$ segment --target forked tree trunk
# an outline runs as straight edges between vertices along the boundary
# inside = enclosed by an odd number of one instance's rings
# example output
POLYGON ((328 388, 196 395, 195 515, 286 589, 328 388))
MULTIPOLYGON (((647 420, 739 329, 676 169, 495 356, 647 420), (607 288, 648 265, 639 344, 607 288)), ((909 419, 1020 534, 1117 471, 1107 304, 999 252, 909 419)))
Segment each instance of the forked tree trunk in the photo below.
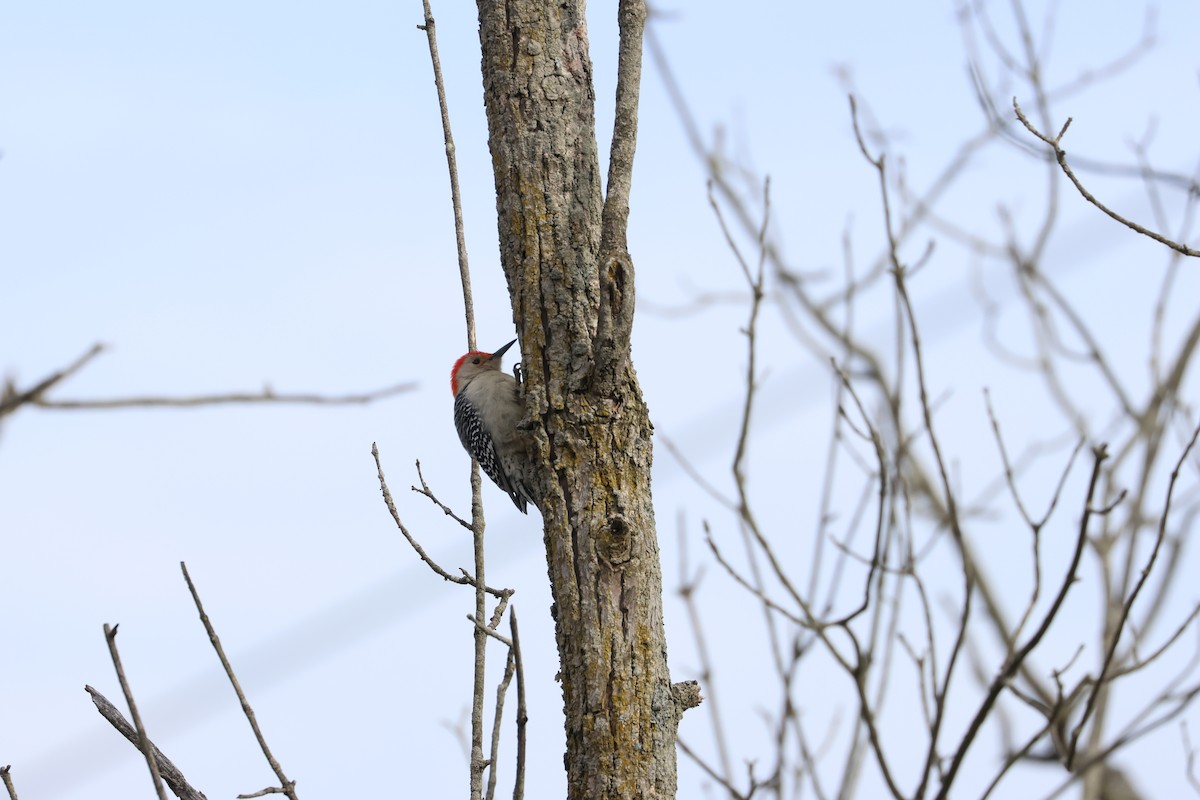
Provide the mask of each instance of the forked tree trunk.
POLYGON ((662 617, 662 583, 651 496, 652 429, 630 357, 629 337, 633 314, 633 268, 626 247, 629 181, 632 170, 645 7, 642 1, 620 3, 621 41, 617 113, 607 196, 603 196, 595 130, 592 69, 582 0, 478 0, 485 100, 496 185, 500 248, 524 358, 527 407, 539 459, 546 468, 542 512, 561 666, 567 740, 566 765, 570 798, 672 798, 676 788, 676 732, 682 711, 700 701, 694 684, 671 686, 662 617))

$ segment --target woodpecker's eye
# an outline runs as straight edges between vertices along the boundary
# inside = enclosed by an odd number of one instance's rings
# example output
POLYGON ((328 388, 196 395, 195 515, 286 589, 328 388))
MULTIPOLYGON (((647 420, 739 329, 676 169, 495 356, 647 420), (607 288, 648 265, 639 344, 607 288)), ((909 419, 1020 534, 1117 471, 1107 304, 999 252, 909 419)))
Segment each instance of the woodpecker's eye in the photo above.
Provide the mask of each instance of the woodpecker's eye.
POLYGON ((477 357, 473 359, 472 363, 478 366, 481 362, 481 358, 477 357))

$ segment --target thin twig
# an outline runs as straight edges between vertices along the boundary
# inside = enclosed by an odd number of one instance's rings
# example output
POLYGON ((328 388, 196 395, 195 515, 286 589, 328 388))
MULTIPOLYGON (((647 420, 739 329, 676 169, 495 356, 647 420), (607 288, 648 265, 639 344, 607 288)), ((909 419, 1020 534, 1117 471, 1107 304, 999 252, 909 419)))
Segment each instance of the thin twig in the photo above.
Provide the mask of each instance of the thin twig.
POLYGON ((1179 458, 1170 476, 1157 536, 1150 554, 1137 582, 1125 601, 1111 636, 1094 689, 1090 694, 1083 713, 1073 729, 1066 760, 1066 768, 1071 769, 1076 753, 1079 736, 1095 710, 1097 699, 1101 695, 1115 656, 1116 649, 1132 608, 1156 563, 1162 544, 1166 537, 1166 529, 1175 487, 1184 464, 1200 436, 1200 426, 1197 426, 1179 458))
POLYGON ((1191 741, 1187 719, 1181 722, 1181 733, 1182 741, 1186 757, 1186 770, 1185 774, 1189 784, 1195 793, 1200 797, 1200 780, 1196 775, 1196 763, 1197 759, 1196 750, 1191 741))
POLYGON ((511 647, 511 640, 491 627, 486 624, 482 623, 473 615, 467 614, 466 618, 487 635, 502 643, 507 647, 511 647))
POLYGON ((412 381, 369 392, 334 396, 306 393, 277 393, 268 386, 258 393, 232 393, 173 397, 153 396, 93 399, 59 400, 37 399, 32 403, 41 409, 59 410, 183 407, 191 407, 217 405, 266 403, 275 404, 338 405, 360 405, 413 390, 417 386, 412 381))
POLYGON ((249 800, 253 798, 265 797, 271 794, 285 794, 284 790, 279 787, 271 786, 252 793, 246 793, 237 795, 238 800, 249 800))
POLYGON ((722 721, 714 679, 714 673, 700 610, 695 598, 703 573, 703 568, 698 568, 693 576, 688 560, 686 528, 681 511, 678 523, 679 530, 680 584, 677 591, 683 602, 700 666, 698 677, 708 694, 708 708, 712 725, 712 734, 721 768, 721 773, 727 780, 731 779, 732 773, 725 726, 722 721))
MULTIPOLYGON (((845 626, 869 608, 871 601, 871 588, 877 572, 883 568, 883 543, 888 507, 887 501, 891 486, 887 455, 880 435, 870 418, 862 401, 846 373, 831 359, 831 365, 840 378, 840 388, 849 395, 863 421, 866 431, 860 431, 839 405, 839 418, 869 442, 876 457, 878 483, 878 508, 874 528, 873 552, 869 562, 867 574, 864 580, 862 603, 834 623, 845 626)), ((858 530, 858 525, 854 524, 851 530, 858 530)))
MULTIPOLYGON (((470 781, 471 800, 481 800, 483 789, 483 771, 487 766, 483 756, 484 719, 483 715, 484 695, 486 687, 486 655, 488 628, 476 623, 473 634, 474 666, 472 679, 471 746, 470 781)), ((485 567, 485 522, 482 500, 481 472, 477 461, 472 460, 470 479, 472 490, 472 531, 475 572, 474 590, 475 608, 474 620, 482 620, 486 612, 485 567)))
POLYGON ((984 392, 986 409, 1001 458, 1006 482, 1015 505, 1019 513, 1031 530, 1033 585, 1024 611, 1013 632, 1014 637, 1020 636, 1030 618, 1040 597, 1042 580, 1041 539, 1041 530, 1046 525, 1057 506, 1077 456, 1084 446, 1084 440, 1080 439, 1073 450, 1064 468, 1044 514, 1040 519, 1034 520, 1027 510, 1016 486, 1015 473, 1002 436, 999 423, 992 406, 990 393, 986 388, 984 392))
POLYGON ((470 523, 458 516, 451 508, 440 501, 431 490, 423 476, 419 459, 417 459, 415 463, 421 485, 421 488, 411 487, 413 491, 426 497, 443 511, 443 513, 452 518, 469 531, 471 528, 470 523))
MULTIPOLYGON (((205 795, 191 786, 177 767, 150 741, 149 746, 162 778, 180 800, 206 800, 205 795)), ((139 746, 139 735, 137 730, 124 718, 119 710, 99 692, 90 686, 85 687, 99 713, 122 735, 135 746, 139 746)))
POLYGON ((441 116, 449 176, 460 277, 463 293, 468 351, 476 350, 476 334, 467 250, 465 242, 465 228, 456 162, 456 149, 452 132, 449 109, 436 41, 436 26, 429 0, 423 0, 424 24, 416 27, 425 32, 428 43, 441 116))
POLYGON ((1025 744, 1019 749, 1009 754, 1000 768, 978 800, 987 800, 1008 772, 1010 768, 1029 754, 1040 740, 1041 741, 1053 725, 1053 720, 1049 720, 1038 731, 1028 738, 1025 744))
MULTIPOLYGON (((796 588, 758 524, 749 501, 744 462, 749 443, 749 435, 758 387, 757 374, 757 322, 764 297, 764 268, 768 246, 767 232, 770 215, 769 198, 769 180, 762 186, 764 209, 761 223, 756 233, 756 242, 759 248, 759 258, 754 272, 737 246, 710 185, 709 190, 709 201, 728 246, 736 259, 752 292, 751 310, 743 332, 746 337, 748 358, 745 374, 745 388, 737 442, 731 470, 733 474, 738 497, 736 509, 743 527, 767 559, 772 574, 797 604, 813 619, 808 603, 796 588)), ((754 585, 746 583, 747 588, 765 600, 766 595, 757 576, 754 585)), ((766 617, 768 629, 772 629, 773 621, 769 613, 766 617)), ((757 573, 756 562, 752 562, 752 570, 757 573)), ((739 580, 743 580, 724 564, 739 580)), ((709 536, 710 547, 715 548, 709 536)))
POLYGON ((1118 669, 1113 669, 1107 677, 1110 682, 1124 676, 1141 670, 1158 660, 1163 655, 1175 645, 1183 634, 1200 615, 1200 604, 1196 604, 1188 615, 1177 625, 1175 629, 1157 648, 1147 655, 1132 663, 1118 669))
POLYGON ((1056 159, 1060 167, 1084 198, 1111 218, 1142 235, 1152 239, 1186 256, 1193 257, 1200 257, 1200 251, 1177 242, 1134 222, 1110 209, 1095 197, 1086 189, 1067 163, 1066 154, 1060 143, 1073 119, 1068 118, 1057 135, 1052 138, 1036 129, 1023 113, 1015 96, 1013 106, 1017 117, 1029 132, 1052 148, 1056 159))
POLYGON ((497 629, 507 608, 510 599, 515 590, 505 589, 502 597, 499 598, 488 625, 493 630, 497 629))
MULTIPOLYGON (((906 326, 913 358, 923 424, 937 469, 946 510, 945 518, 955 542, 961 548, 964 539, 958 508, 958 503, 949 478, 947 464, 933 424, 933 411, 927 385, 923 351, 915 314, 905 280, 932 253, 933 243, 929 244, 921 261, 911 267, 902 263, 898 251, 898 242, 893 223, 884 153, 872 157, 859 125, 856 99, 851 95, 849 100, 854 133, 862 154, 877 171, 885 234, 888 244, 888 253, 898 301, 903 313, 896 324, 906 326)), ((945 701, 967 634, 974 592, 975 574, 970 564, 963 562, 963 598, 958 622, 948 658, 939 685, 938 676, 934 676, 934 716, 929 729, 929 740, 925 763, 915 795, 922 798, 935 766, 940 771, 938 741, 947 710, 945 701)), ((898 789, 889 777, 889 788, 899 798, 898 789)))
POLYGON ((753 782, 750 789, 746 794, 742 792, 728 780, 714 770, 689 747, 683 738, 678 738, 678 748, 703 770, 708 776, 721 785, 733 800, 748 800, 759 786, 753 782))
POLYGON ((1088 529, 1092 517, 1098 513, 1092 503, 1100 480, 1102 463, 1108 458, 1107 450, 1103 444, 1093 448, 1093 465, 1070 566, 1060 585, 1059 590, 1051 606, 1046 612, 1040 625, 1025 644, 1011 653, 993 680, 975 715, 961 739, 941 784, 936 800, 945 800, 952 784, 971 744, 1003 690, 1020 666, 1039 643, 1056 617, 1069 591, 1076 582, 1078 568, 1088 536, 1088 529))
POLYGON ((274 404, 345 405, 361 405, 416 389, 416 382, 407 382, 367 392, 341 395, 325 395, 310 393, 277 393, 268 385, 259 392, 239 392, 171 397, 167 396, 138 396, 107 398, 52 400, 44 396, 49 390, 77 372, 106 349, 98 342, 68 366, 50 375, 27 390, 18 391, 10 379, 0 394, 0 418, 25 404, 48 410, 88 410, 134 408, 193 407, 217 405, 269 403, 274 404))
POLYGON ((1200 694, 1200 685, 1196 685, 1177 695, 1168 697, 1159 697, 1145 711, 1146 715, 1152 709, 1169 701, 1174 703, 1173 707, 1136 728, 1132 728, 1123 733, 1113 741, 1077 765, 1076 770, 1055 790, 1045 796, 1043 800, 1053 800, 1061 795, 1092 768, 1103 764, 1111 758, 1114 753, 1172 720, 1184 712, 1200 694))
MULTIPOLYGON (((766 558, 774 576, 796 597, 798 604, 804 605, 788 577, 783 571, 772 547, 760 528, 749 498, 745 464, 758 386, 757 365, 758 351, 757 326, 765 296, 764 277, 768 239, 767 235, 771 212, 770 199, 770 180, 765 179, 762 186, 762 222, 756 232, 758 259, 753 270, 735 241, 716 198, 711 180, 708 189, 709 201, 730 251, 739 265, 751 295, 750 308, 746 325, 742 330, 747 342, 747 360, 744 397, 736 447, 731 467, 737 494, 736 508, 751 576, 747 584, 761 598, 765 597, 766 589, 758 558, 760 552, 766 558)), ((762 610, 775 671, 784 699, 784 710, 777 727, 777 743, 787 734, 790 709, 790 685, 797 661, 795 647, 791 647, 790 667, 784 638, 776 627, 776 619, 769 606, 763 605, 762 610)), ((731 773, 727 759, 722 755, 722 771, 728 781, 731 773)), ((714 724, 720 729, 719 717, 714 716, 714 724)), ((782 754, 782 748, 777 746, 777 753, 782 754)))
POLYGON ((510 630, 516 675, 517 697, 516 727, 517 731, 516 760, 516 769, 514 783, 513 800, 523 800, 524 796, 526 753, 526 729, 528 720, 523 663, 515 605, 509 612, 510 630))
POLYGON ((736 503, 724 495, 703 476, 667 434, 656 431, 656 438, 676 460, 687 476, 700 488, 704 491, 715 501, 732 511, 736 511, 737 507, 736 503))
POLYGON ((115 640, 118 626, 109 626, 106 622, 103 627, 105 637, 119 682, 121 686, 137 732, 137 740, 136 744, 145 757, 155 788, 160 800, 166 800, 165 792, 159 771, 157 761, 153 754, 147 735, 122 666, 115 640))
POLYGON ((66 367, 48 376, 27 390, 18 391, 10 378, 7 382, 0 397, 0 418, 26 404, 40 403, 43 394, 54 386, 77 372, 104 350, 104 345, 97 343, 66 367))
POLYGON ((280 791, 291 800, 297 800, 295 789, 295 781, 289 780, 284 773, 281 766, 271 752, 257 722, 254 712, 241 687, 229 660, 225 654, 219 638, 204 609, 200 598, 188 571, 185 563, 181 561, 181 569, 190 593, 211 643, 229 679, 264 756, 280 782, 280 791))
POLYGON ((800 606, 808 618, 802 618, 769 597, 763 588, 755 586, 731 565, 721 552, 706 525, 706 536, 705 540, 718 563, 741 586, 757 598, 764 607, 777 613, 798 626, 819 630, 823 627, 822 623, 812 616, 807 604, 800 606))
MULTIPOLYGON (((1039 521, 1034 521, 1027 509, 1016 486, 1013 467, 992 405, 990 391, 985 387, 983 391, 987 413, 1004 470, 1004 477, 1017 510, 1028 526, 1032 529, 1036 543, 1038 533, 1048 517, 1049 513, 1039 521)), ((1069 469, 1064 471, 1060 486, 1068 473, 1069 469)), ((1036 556, 1037 551, 1035 546, 1035 565, 1038 560, 1036 556)), ((1036 579, 1035 581, 1035 598, 1036 594, 1036 579)), ((1058 497, 1056 492, 1054 500, 1058 497)))
MULTIPOLYGON (((461 585, 476 586, 475 578, 463 569, 461 577, 451 574, 435 562, 431 558, 408 530, 401 520, 396 506, 386 482, 381 465, 381 458, 376 443, 373 442, 371 452, 376 464, 382 492, 386 506, 394 521, 402 534, 419 557, 428 566, 439 576, 445 580, 461 585)), ((498 598, 503 598, 508 594, 512 594, 512 590, 486 587, 486 592, 498 598)))
MULTIPOLYGON (((429 0, 423 0, 424 24, 418 27, 426 33, 438 98, 446 150, 455 227, 460 280, 463 294, 468 351, 476 350, 475 322, 463 216, 450 114, 436 41, 436 25, 429 0)), ((487 635, 478 624, 474 631, 474 659, 471 724, 470 798, 478 800, 483 796, 483 770, 487 767, 483 755, 483 713, 487 635)), ((475 620, 482 620, 485 614, 486 594, 484 548, 485 521, 483 514, 480 471, 477 462, 472 461, 471 475, 472 501, 471 527, 473 538, 475 573, 473 585, 475 589, 475 620)), ((419 555, 433 568, 433 562, 418 549, 419 555)), ((404 534, 416 548, 415 542, 402 527, 404 534)), ((438 568, 434 569, 445 577, 446 573, 438 568)), ((398 514, 392 514, 399 523, 398 514)))
POLYGON ((509 646, 508 656, 503 676, 496 689, 496 700, 493 715, 493 725, 489 763, 489 772, 486 793, 486 800, 494 800, 495 790, 497 779, 497 765, 502 726, 503 709, 505 703, 506 693, 515 673, 515 657, 511 641, 506 639, 509 646))

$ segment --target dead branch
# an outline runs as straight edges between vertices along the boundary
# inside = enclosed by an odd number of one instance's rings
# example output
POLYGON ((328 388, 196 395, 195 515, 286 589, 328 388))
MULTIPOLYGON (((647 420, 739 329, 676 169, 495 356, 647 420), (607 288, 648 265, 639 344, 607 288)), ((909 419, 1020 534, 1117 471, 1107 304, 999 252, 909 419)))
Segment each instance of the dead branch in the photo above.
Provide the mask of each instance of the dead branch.
POLYGON ((424 23, 416 28, 425 32, 428 44, 441 117, 450 184, 460 278, 463 294, 468 351, 476 350, 476 334, 467 250, 465 240, 465 229, 456 159, 456 148, 453 137, 447 98, 436 41, 436 25, 429 0, 423 0, 424 23))
POLYGON ((274 791, 284 794, 291 800, 297 800, 294 780, 289 780, 284 773, 281 766, 270 750, 252 709, 242 689, 230 662, 224 651, 219 638, 209 618, 204 610, 201 600, 184 562, 180 562, 180 566, 188 588, 210 641, 228 677, 265 758, 280 782, 280 787, 274 791))
POLYGON ((157 761, 152 752, 148 738, 120 660, 119 653, 115 641, 118 625, 110 626, 106 623, 103 627, 106 640, 118 679, 126 699, 137 733, 136 745, 145 757, 159 800, 167 800, 159 772, 157 761))
POLYGON ((27 390, 18 390, 12 378, 7 379, 0 400, 0 418, 14 411, 23 405, 37 403, 42 400, 44 393, 80 370, 89 362, 103 351, 104 345, 97 343, 64 369, 54 372, 27 390))
POLYGON ((513 795, 513 800, 523 800, 526 762, 526 728, 528 720, 525 680, 515 606, 510 612, 509 619, 517 687, 516 733, 517 737, 515 773, 513 795))
POLYGON ((6 765, 0 768, 0 780, 2 780, 10 799, 11 800, 19 800, 15 787, 11 777, 11 765, 6 765))
MULTIPOLYGON (((182 800, 207 800, 205 795, 191 786, 177 767, 153 743, 147 740, 153 759, 160 774, 173 793, 182 800)), ((120 711, 99 692, 90 686, 85 686, 85 690, 91 697, 99 713, 122 735, 135 746, 140 746, 141 739, 137 730, 122 715, 120 711)))
MULTIPOLYGON (((476 579, 464 569, 461 576, 456 576, 446 571, 431 558, 403 523, 386 482, 381 465, 381 458, 376 444, 373 442, 371 451, 375 460, 379 480, 386 507, 403 535, 422 561, 444 580, 462 585, 477 586, 476 579)), ((484 591, 498 598, 503 599, 513 594, 515 590, 484 587, 484 591)), ((465 521, 455 517, 461 524, 465 521)), ((440 506, 441 502, 435 501, 440 506)))
POLYGON ((1014 95, 1013 106, 1017 117, 1029 132, 1053 149, 1055 159, 1062 170, 1085 199, 1111 218, 1140 234, 1156 241, 1183 255, 1191 257, 1200 257, 1200 251, 1187 246, 1140 225, 1110 209, 1087 190, 1067 162, 1066 153, 1060 143, 1073 119, 1068 118, 1056 136, 1051 137, 1037 130, 1024 114, 1014 95))

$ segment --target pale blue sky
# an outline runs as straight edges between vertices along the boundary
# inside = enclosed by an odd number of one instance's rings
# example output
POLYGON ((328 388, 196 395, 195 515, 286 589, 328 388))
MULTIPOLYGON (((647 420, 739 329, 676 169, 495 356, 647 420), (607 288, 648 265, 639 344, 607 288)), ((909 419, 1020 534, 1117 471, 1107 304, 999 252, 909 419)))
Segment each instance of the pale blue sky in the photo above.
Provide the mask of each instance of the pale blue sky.
MULTIPOLYGON (((273 782, 211 654, 177 569, 186 560, 277 756, 306 798, 399 792, 416 798, 466 793, 465 759, 443 722, 456 723, 468 705, 471 598, 421 567, 386 517, 369 452, 376 440, 403 517, 447 568, 470 563, 467 538, 408 488, 417 457, 442 500, 466 508, 468 463, 453 432, 447 370, 465 343, 440 128, 419 3, 7 3, 0 11, 0 366, 25 387, 102 341, 112 348, 56 393, 61 398, 256 390, 354 392, 415 380, 416 391, 366 408, 260 407, 186 411, 18 412, 0 431, 0 706, 0 756, 28 798, 126 797, 148 792, 143 761, 99 719, 81 688, 86 682, 119 699, 100 625, 120 622, 122 655, 153 738, 211 799, 257 790, 273 782)), ((837 67, 847 67, 880 123, 895 137, 912 185, 923 187, 982 121, 971 92, 953 4, 728 4, 707 0, 672 7, 656 29, 707 138, 720 126, 730 151, 773 179, 773 224, 795 266, 841 278, 842 232, 850 225, 862 266, 879 253, 877 180, 856 150, 837 67)), ((633 353, 657 429, 673 438, 719 486, 726 486, 743 354, 741 307, 716 307, 678 320, 646 311, 741 287, 707 203, 702 168, 688 150, 655 68, 647 63, 630 233, 641 301, 633 353), (721 375, 714 390, 697 386, 711 370, 721 375)), ((1055 106, 1075 118, 1067 150, 1123 162, 1154 119, 1154 162, 1190 174, 1197 158, 1200 7, 1176 0, 1158 7, 1158 47, 1118 79, 1055 106)), ((988 384, 1014 438, 1046 435, 1021 386, 998 385, 981 358, 969 259, 949 245, 914 288, 939 389, 955 388, 943 415, 964 485, 976 489, 996 468, 979 389, 988 384)), ((470 3, 434 3, 461 167, 481 347, 496 347, 514 335, 495 248, 494 198, 482 110, 475 14, 470 3)), ((540 528, 487 486, 491 582, 516 588, 531 694, 529 798, 562 795, 560 703, 540 528)), ((1146 374, 1141 322, 1166 257, 1086 206, 1064 184, 1062 233, 1050 247, 1065 285, 1114 322, 1101 332, 1133 384, 1146 374)), ((764 499, 818 485, 829 421, 830 375, 767 315, 762 443, 752 471, 764 499)), ((1105 63, 1137 42, 1146 10, 1134 3, 1063 1, 1046 69, 1054 85, 1105 63)), ((945 214, 995 236, 998 204, 1010 205, 1019 225, 1040 214, 1042 172, 999 146, 981 157, 970 182, 947 198, 945 214)), ((730 516, 695 487, 660 446, 654 483, 668 592, 678 584, 676 515, 685 508, 695 560, 701 519, 733 537, 730 516)), ((762 752, 754 657, 724 662, 722 707, 747 759, 762 752)), ((752 653, 760 630, 727 624, 753 608, 709 565, 710 636, 725 654, 752 653)), ((1185 791, 1177 734, 1123 759, 1150 797, 1185 791)), ((614 25, 611 4, 593 2, 590 27, 604 152, 613 87, 614 25)), ((674 677, 693 678, 696 664, 677 598, 669 593, 666 611, 674 677)), ((1127 212, 1150 219, 1137 184, 1094 179, 1127 212)), ((768 515, 781 530, 812 531, 805 497, 768 515)), ((702 708, 685 718, 683 735, 703 745, 709 727, 702 708)), ((1191 315, 1198 285, 1189 275, 1179 285, 1180 321, 1191 315)), ((681 797, 699 796, 702 777, 681 758, 681 797)), ((1011 28, 1007 5, 992 10, 1002 33, 1011 28)), ((813 694, 814 719, 831 699, 824 690, 813 694)), ((1012 293, 1000 279, 990 286, 1002 304, 1012 293)), ((1045 4, 1030 4, 1039 30, 1045 4)))

